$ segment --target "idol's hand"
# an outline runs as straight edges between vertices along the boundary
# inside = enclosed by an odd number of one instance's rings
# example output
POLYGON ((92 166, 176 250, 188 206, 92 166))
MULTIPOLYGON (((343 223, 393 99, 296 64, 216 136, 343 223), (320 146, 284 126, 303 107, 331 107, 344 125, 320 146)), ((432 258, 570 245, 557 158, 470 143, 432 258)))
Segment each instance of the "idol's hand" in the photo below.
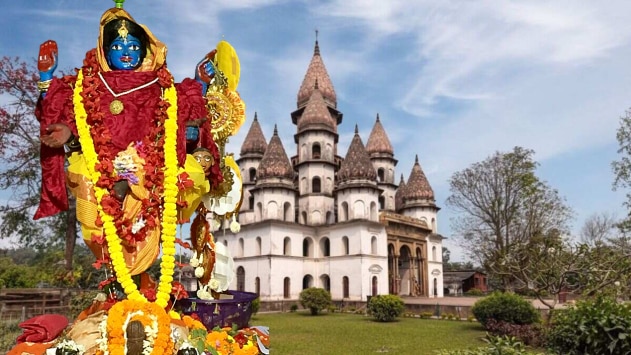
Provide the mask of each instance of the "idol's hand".
POLYGON ((40 81, 46 81, 52 79, 54 70, 56 70, 58 62, 58 50, 57 43, 52 40, 48 40, 40 45, 38 60, 38 68, 40 75, 40 81))
POLYGON ((203 94, 205 94, 208 86, 212 81, 214 77, 215 73, 215 69, 212 61, 215 55, 216 49, 210 52, 197 64, 196 69, 195 77, 197 81, 201 83, 203 87, 203 94))
POLYGON ((52 124, 46 127, 46 133, 40 137, 41 142, 46 145, 52 148, 59 148, 63 146, 69 140, 72 135, 70 128, 64 124, 52 124))
POLYGON ((199 137, 199 127, 206 121, 205 117, 200 119, 187 121, 186 124, 186 137, 187 141, 197 141, 199 137))

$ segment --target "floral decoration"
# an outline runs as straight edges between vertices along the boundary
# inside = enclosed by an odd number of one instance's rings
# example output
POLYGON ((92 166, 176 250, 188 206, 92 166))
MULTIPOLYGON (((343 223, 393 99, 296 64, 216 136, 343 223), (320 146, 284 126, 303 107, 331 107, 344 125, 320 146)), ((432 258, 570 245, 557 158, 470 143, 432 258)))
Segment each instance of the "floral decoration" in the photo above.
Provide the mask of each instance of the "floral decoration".
MULTIPOLYGON (((145 172, 144 186, 149 192, 149 197, 142 200, 141 216, 135 221, 125 218, 121 203, 112 192, 115 180, 122 178, 116 174, 114 153, 105 149, 95 150, 95 145, 101 144, 111 139, 111 134, 102 121, 104 115, 95 101, 99 90, 103 90, 101 82, 94 74, 99 70, 93 53, 87 57, 83 68, 78 73, 74 91, 73 101, 78 133, 89 175, 93 183, 99 218, 103 225, 109 253, 117 279, 129 299, 147 302, 146 297, 139 292, 131 277, 123 256, 121 241, 131 244, 145 239, 147 231, 161 221, 161 239, 163 250, 160 279, 155 302, 165 308, 169 302, 175 264, 175 243, 177 216, 178 173, 177 148, 177 95, 172 79, 166 68, 161 68, 158 75, 161 83, 169 82, 170 86, 164 89, 163 99, 158 105, 156 123, 151 133, 140 142, 135 143, 133 150, 120 156, 118 163, 123 163, 129 160, 124 155, 136 154, 144 160, 152 162, 155 168, 145 172)), ((118 164, 119 168, 129 169, 130 165, 118 164)), ((132 172, 127 170, 123 174, 132 172)))

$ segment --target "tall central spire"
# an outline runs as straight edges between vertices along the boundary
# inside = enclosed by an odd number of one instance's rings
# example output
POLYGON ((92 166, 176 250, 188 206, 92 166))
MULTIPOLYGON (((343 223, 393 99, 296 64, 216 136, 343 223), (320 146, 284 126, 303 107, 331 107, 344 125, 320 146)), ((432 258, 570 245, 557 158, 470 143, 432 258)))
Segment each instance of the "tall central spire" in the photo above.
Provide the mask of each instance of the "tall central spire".
POLYGON ((314 90, 317 80, 318 87, 327 105, 336 108, 337 104, 336 94, 332 83, 321 56, 320 53, 320 49, 317 37, 317 30, 316 32, 316 39, 314 49, 314 53, 302 83, 297 96, 297 107, 300 108, 305 106, 314 90))

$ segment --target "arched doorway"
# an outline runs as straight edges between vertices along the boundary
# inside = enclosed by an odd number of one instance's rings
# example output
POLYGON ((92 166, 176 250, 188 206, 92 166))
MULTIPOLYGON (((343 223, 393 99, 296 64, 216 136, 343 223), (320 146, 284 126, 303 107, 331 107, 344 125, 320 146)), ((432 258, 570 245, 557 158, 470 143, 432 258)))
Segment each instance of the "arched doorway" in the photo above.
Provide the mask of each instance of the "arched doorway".
POLYGON ((389 290, 389 294, 398 294, 398 279, 397 274, 398 276, 397 267, 398 267, 397 258, 395 254, 395 249, 393 244, 388 244, 388 270, 389 290))
POLYGON ((410 250, 408 246, 405 245, 400 248, 398 264, 398 275, 400 280, 399 283, 400 290, 399 295, 412 295, 413 270, 412 259, 410 250))
POLYGON ((240 265, 237 269, 237 290, 240 291, 245 291, 245 269, 241 266, 240 265))

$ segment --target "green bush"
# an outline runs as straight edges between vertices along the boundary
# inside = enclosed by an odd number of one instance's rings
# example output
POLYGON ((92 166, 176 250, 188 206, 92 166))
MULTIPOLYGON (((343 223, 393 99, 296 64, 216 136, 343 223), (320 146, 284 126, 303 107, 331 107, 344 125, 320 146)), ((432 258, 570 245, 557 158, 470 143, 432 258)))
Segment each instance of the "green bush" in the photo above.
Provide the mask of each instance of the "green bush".
POLYGON ((292 304, 290 308, 290 312, 296 312, 298 309, 298 305, 296 304, 292 304))
POLYGON ((433 315, 433 313, 431 312, 422 312, 420 315, 420 317, 424 319, 428 319, 432 317, 433 315))
POLYGON ((571 355, 578 354, 590 354, 594 355, 605 354, 631 354, 631 305, 618 303, 610 299, 601 298, 601 299, 581 301, 574 305, 562 310, 557 310, 553 313, 551 325, 548 335, 548 347, 558 353, 571 355))
POLYGON ((251 314, 254 315, 255 315, 259 312, 261 304, 260 299, 258 296, 256 299, 252 301, 251 306, 251 310, 252 310, 251 314))
POLYGON ((299 297, 301 303, 303 307, 310 310, 311 315, 316 315, 322 310, 327 308, 331 303, 331 293, 321 288, 312 287, 302 290, 299 297))
POLYGON ((404 309, 404 303, 400 297, 395 295, 379 295, 371 297, 371 298, 368 304, 368 309, 373 317, 377 320, 383 322, 387 322, 392 321, 403 313, 404 309))
POLYGON ((479 289, 475 288, 473 288, 464 293, 467 296, 483 296, 484 294, 484 292, 479 289))
POLYGON ((477 301, 473 306, 471 310, 476 319, 486 328, 488 320, 492 319, 513 324, 531 324, 540 322, 540 314, 529 301, 525 300, 517 294, 507 293, 494 292, 494 293, 477 301))

